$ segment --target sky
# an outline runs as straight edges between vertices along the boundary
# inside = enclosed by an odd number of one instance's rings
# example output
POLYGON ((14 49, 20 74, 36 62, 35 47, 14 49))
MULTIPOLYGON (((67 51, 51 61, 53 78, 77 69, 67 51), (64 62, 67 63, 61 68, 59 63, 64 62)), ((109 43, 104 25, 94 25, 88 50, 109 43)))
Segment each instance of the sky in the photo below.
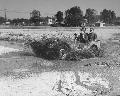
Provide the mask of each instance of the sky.
POLYGON ((116 15, 119 16, 120 16, 120 0, 0 0, 0 16, 4 16, 4 11, 2 10, 6 9, 7 11, 7 18, 30 18, 30 12, 35 9, 40 11, 42 17, 43 16, 52 16, 56 14, 58 10, 59 11, 65 12, 65 10, 69 9, 74 6, 79 6, 84 13, 85 15, 85 10, 88 8, 92 8, 98 11, 99 14, 103 9, 107 8, 105 9, 110 9, 114 11, 115 11, 116 15))

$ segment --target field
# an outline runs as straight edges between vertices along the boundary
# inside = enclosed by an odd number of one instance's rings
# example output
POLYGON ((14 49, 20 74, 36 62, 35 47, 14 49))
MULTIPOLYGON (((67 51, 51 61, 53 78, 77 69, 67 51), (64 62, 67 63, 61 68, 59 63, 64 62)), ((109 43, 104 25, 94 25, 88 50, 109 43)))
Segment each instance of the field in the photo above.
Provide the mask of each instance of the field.
POLYGON ((84 95, 91 96, 115 96, 120 95, 120 41, 120 27, 106 27, 104 28, 95 28, 95 33, 97 33, 98 37, 101 41, 104 49, 104 56, 100 58, 83 59, 79 61, 75 61, 55 60, 47 60, 40 58, 36 57, 31 50, 32 49, 25 49, 23 45, 25 41, 27 36, 29 36, 38 40, 44 36, 53 37, 66 38, 69 40, 73 40, 73 34, 75 33, 79 33, 80 29, 78 28, 52 28, 30 29, 0 29, 0 77, 0 90, 1 96, 86 96, 84 95))

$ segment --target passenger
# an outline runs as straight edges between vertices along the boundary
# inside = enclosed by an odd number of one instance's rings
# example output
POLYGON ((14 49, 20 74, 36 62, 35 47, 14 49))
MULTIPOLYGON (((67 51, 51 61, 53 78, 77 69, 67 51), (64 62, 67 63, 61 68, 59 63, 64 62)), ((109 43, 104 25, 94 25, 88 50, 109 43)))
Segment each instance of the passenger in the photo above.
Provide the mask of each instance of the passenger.
POLYGON ((88 36, 88 38, 89 42, 94 41, 97 39, 97 35, 98 34, 94 33, 94 29, 92 28, 90 28, 90 32, 88 36))
POLYGON ((75 36, 74 40, 78 39, 77 38, 77 34, 75 32, 74 36, 75 36))
POLYGON ((74 35, 74 41, 75 45, 76 43, 78 40, 77 41, 78 38, 76 32, 74 35))
POLYGON ((84 25, 83 28, 83 33, 84 43, 88 43, 88 33, 86 33, 86 29, 87 29, 84 25))
POLYGON ((88 43, 88 33, 87 35, 85 26, 82 26, 80 34, 77 36, 76 32, 74 35, 75 36, 74 40, 75 42, 75 40, 80 42, 81 43, 88 43))

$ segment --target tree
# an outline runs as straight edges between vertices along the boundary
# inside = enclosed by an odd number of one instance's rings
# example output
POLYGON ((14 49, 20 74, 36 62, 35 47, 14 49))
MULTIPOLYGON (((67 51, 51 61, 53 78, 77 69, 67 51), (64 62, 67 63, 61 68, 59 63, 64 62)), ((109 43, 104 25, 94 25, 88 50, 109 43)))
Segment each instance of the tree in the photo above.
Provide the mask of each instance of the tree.
POLYGON ((116 17, 115 21, 114 22, 115 25, 119 25, 120 27, 120 17, 116 17))
POLYGON ((116 19, 116 15, 114 11, 111 12, 111 16, 112 22, 111 20, 112 24, 114 23, 116 19))
POLYGON ((106 23, 108 23, 109 19, 108 21, 109 18, 108 11, 109 10, 105 9, 100 13, 101 17, 100 15, 101 19, 101 21, 102 21, 106 23))
POLYGON ((3 24, 5 22, 5 18, 4 17, 0 17, 0 24, 3 24))
POLYGON ((116 16, 115 12, 110 10, 104 9, 101 13, 101 20, 106 23, 109 24, 113 24, 116 18, 116 16))
POLYGON ((65 11, 65 25, 67 26, 71 26, 76 27, 77 26, 81 26, 81 24, 83 20, 83 11, 79 8, 81 7, 76 6, 74 7, 73 7, 65 11))
POLYGON ((55 21, 59 24, 61 24, 63 20, 63 12, 60 11, 59 10, 55 16, 57 20, 55 21))
POLYGON ((96 22, 97 20, 97 11, 94 9, 92 9, 88 8, 87 10, 86 8, 85 19, 87 19, 88 24, 92 24, 96 22))
POLYGON ((20 18, 16 18, 12 20, 7 20, 10 21, 12 25, 29 25, 29 20, 28 19, 20 18))
POLYGON ((32 23, 37 26, 38 24, 39 26, 40 20, 40 11, 36 10, 34 10, 29 14, 31 15, 30 19, 31 23, 32 23))

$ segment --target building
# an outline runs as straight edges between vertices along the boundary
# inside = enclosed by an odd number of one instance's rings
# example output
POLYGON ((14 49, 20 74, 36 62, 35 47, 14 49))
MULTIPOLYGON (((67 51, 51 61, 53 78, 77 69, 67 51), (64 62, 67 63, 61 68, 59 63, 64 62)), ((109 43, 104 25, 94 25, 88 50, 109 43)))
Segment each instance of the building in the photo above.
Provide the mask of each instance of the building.
POLYGON ((52 17, 41 17, 40 25, 50 25, 55 23, 55 19, 52 17))
POLYGON ((5 25, 10 25, 10 23, 11 22, 7 21, 6 20, 5 25))
POLYGON ((115 25, 120 26, 120 17, 117 17, 115 21, 114 22, 115 25))
POLYGON ((52 18, 48 18, 48 25, 54 24, 53 23, 53 19, 52 18))
POLYGON ((101 22, 96 22, 95 25, 95 27, 104 27, 105 23, 101 22))

